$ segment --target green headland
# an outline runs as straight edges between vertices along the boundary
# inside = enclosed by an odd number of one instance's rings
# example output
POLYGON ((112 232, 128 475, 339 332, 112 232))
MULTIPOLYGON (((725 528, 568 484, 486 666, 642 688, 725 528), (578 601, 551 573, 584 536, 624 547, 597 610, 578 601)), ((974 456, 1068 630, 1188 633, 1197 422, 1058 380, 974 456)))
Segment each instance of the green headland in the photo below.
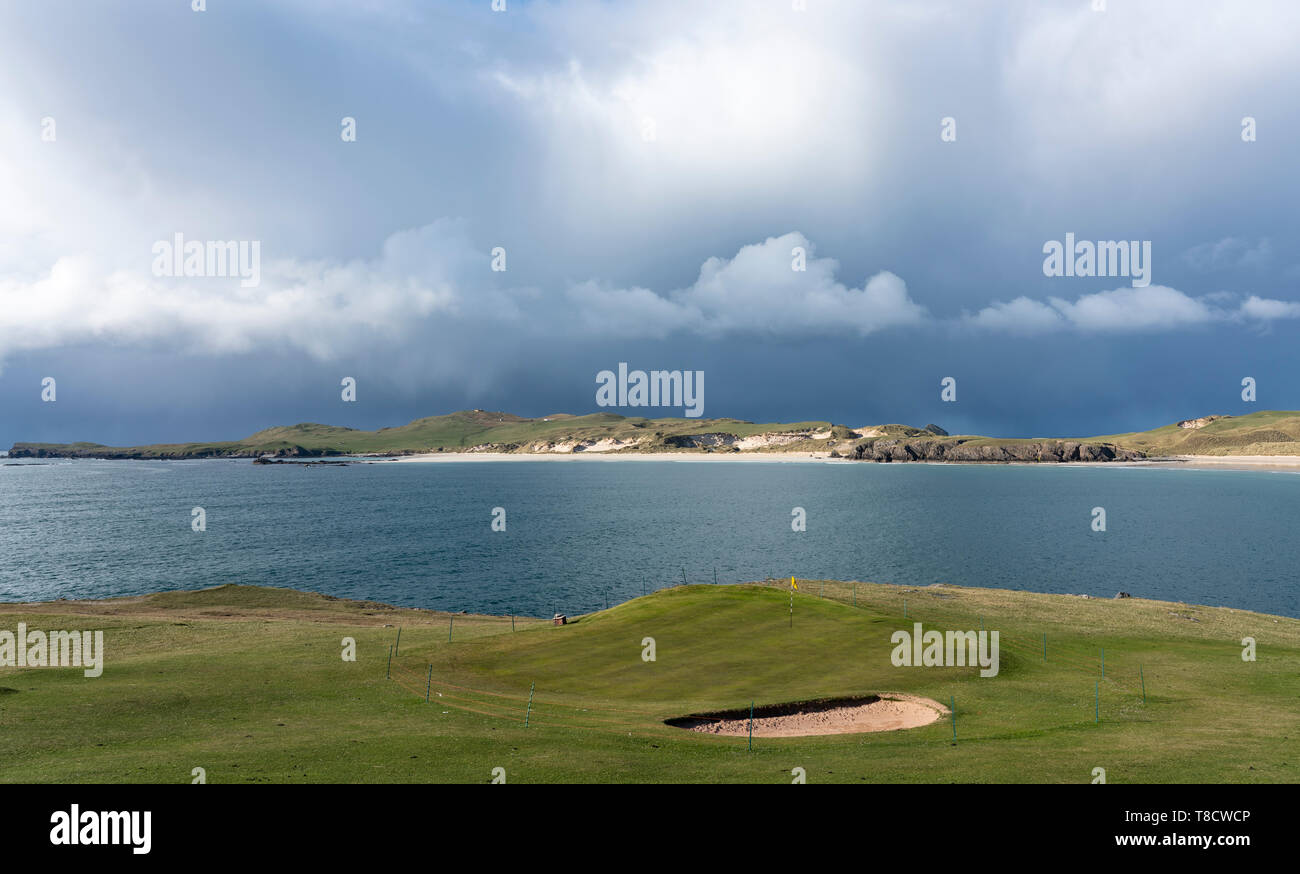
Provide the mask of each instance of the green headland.
POLYGON ((371 456, 394 456, 451 452, 537 453, 818 452, 851 459, 882 461, 1111 461, 1182 455, 1300 456, 1300 412, 1267 411, 1241 416, 1207 416, 1162 426, 1152 430, 1085 438, 1009 438, 949 434, 936 424, 920 428, 898 424, 852 427, 821 421, 758 424, 734 419, 644 418, 605 413, 577 416, 561 414, 530 419, 506 413, 472 410, 418 419, 406 425, 370 431, 313 423, 269 428, 240 440, 118 447, 83 442, 62 444, 18 442, 10 451, 11 458, 76 457, 139 459, 371 456))

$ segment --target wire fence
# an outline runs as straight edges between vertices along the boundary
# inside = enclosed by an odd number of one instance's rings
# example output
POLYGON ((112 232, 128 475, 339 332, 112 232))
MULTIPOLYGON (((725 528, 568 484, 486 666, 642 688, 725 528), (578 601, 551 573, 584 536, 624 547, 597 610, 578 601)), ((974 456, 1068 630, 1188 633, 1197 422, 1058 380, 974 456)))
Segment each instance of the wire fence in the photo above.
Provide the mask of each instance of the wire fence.
MULTIPOLYGON (((597 709, 559 702, 546 698, 532 698, 526 695, 513 695, 467 687, 432 678, 431 673, 421 674, 414 665, 404 665, 394 660, 388 676, 406 690, 430 703, 436 703, 484 716, 529 726, 566 728, 609 732, 625 735, 631 732, 644 732, 662 718, 656 713, 613 708, 597 709)), ((663 725, 664 732, 672 730, 663 725)))

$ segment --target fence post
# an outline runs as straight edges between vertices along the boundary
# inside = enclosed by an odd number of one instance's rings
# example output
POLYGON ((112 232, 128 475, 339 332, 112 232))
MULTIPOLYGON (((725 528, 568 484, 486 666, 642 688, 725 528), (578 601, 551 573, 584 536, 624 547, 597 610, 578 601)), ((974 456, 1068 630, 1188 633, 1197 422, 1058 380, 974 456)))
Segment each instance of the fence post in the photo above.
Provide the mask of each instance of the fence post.
POLYGON ((754 703, 751 699, 750 718, 749 717, 748 741, 748 750, 752 752, 752 739, 753 717, 754 703))
POLYGON ((454 614, 449 617, 449 636, 448 638, 449 644, 452 640, 452 632, 454 625, 454 614))
POLYGON ((525 722, 525 728, 527 728, 529 723, 531 708, 535 686, 535 682, 533 682, 530 687, 530 695, 527 708, 525 722))
POLYGON ((399 625, 397 635, 396 642, 393 648, 394 655, 396 654, 400 647, 401 628, 399 625))
POLYGON ((428 674, 426 688, 426 703, 430 700, 431 678, 432 666, 430 662, 428 669, 428 674))
POLYGON ((391 679, 391 663, 393 651, 393 647, 391 644, 389 648, 388 659, 388 665, 386 669, 386 679, 391 679))

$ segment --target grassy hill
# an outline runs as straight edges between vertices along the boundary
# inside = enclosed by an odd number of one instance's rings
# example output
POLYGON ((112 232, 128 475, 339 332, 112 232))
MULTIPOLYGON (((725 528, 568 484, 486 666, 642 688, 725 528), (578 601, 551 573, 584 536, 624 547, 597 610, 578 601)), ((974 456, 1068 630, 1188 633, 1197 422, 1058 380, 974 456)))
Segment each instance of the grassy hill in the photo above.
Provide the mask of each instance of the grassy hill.
POLYGON ((1244 416, 1207 417, 1169 425, 1149 431, 1111 435, 1090 439, 1114 443, 1152 455, 1300 455, 1300 411, 1262 411, 1244 416))
POLYGON ((209 782, 488 782, 498 766, 511 782, 789 782, 792 767, 806 768, 808 782, 1090 782, 1094 767, 1105 767, 1108 782, 1296 782, 1300 777, 1294 737, 1300 732, 1300 621, 1240 611, 1134 599, 1108 600, 941 586, 921 588, 801 580, 791 626, 786 585, 686 586, 662 590, 558 627, 536 620, 450 615, 282 590, 234 586, 106 601, 0 605, 0 628, 105 629, 106 664, 101 678, 84 678, 79 669, 0 669, 0 782, 190 782, 192 768, 204 767, 209 782), (664 725, 664 719, 693 712, 881 691, 905 692, 956 705, 957 741, 947 721, 905 731, 757 740, 694 734, 664 725), (934 629, 999 629, 1003 657, 998 677, 980 678, 975 668, 896 668, 890 663, 890 634, 916 621, 934 629), (1258 662, 1240 659, 1244 635, 1258 639, 1258 662), (357 640, 357 661, 340 659, 343 637, 357 640), (656 638, 657 661, 641 661, 643 638, 656 638), (388 667, 397 627, 401 627, 400 652, 388 667), (1093 710, 1100 682, 1100 723, 1093 710))
POLYGON ((265 454, 288 455, 401 454, 466 450, 478 446, 491 446, 507 452, 524 449, 533 444, 577 443, 584 441, 614 440, 640 443, 643 448, 665 451, 688 448, 674 443, 673 439, 713 433, 725 433, 741 437, 769 433, 831 429, 830 423, 757 424, 733 419, 651 419, 606 413, 577 416, 563 414, 531 419, 508 414, 474 410, 418 419, 404 426, 368 431, 311 423, 265 429, 240 441, 119 447, 109 447, 91 443, 56 444, 16 443, 10 453, 16 457, 196 458, 201 457, 249 457, 265 454))
POLYGON ((821 421, 759 424, 733 419, 642 418, 606 413, 525 418, 506 413, 472 410, 419 419, 403 426, 369 431, 312 423, 269 428, 238 441, 117 447, 85 442, 66 444, 16 443, 9 453, 13 457, 190 458, 281 456, 395 455, 465 451, 536 452, 815 451, 882 460, 1054 460, 1046 456, 1068 442, 1092 448, 1081 460, 1123 457, 1127 454, 1281 455, 1300 454, 1300 413, 1267 411, 1239 417, 1208 417, 1192 428, 1171 424, 1153 430, 1074 440, 999 438, 970 435, 945 435, 896 423, 856 429, 821 421))

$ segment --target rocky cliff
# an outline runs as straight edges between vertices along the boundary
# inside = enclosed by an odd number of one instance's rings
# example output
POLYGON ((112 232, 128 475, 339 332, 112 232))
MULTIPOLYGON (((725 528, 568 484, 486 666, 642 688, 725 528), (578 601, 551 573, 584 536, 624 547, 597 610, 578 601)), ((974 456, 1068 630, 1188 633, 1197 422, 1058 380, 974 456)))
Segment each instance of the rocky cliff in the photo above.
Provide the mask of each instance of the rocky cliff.
POLYGON ((1083 443, 1070 441, 1041 441, 1021 443, 992 444, 958 441, 881 439, 858 444, 844 457, 855 460, 887 462, 934 461, 963 462, 1037 462, 1044 463, 1128 461, 1144 458, 1142 453, 1108 444, 1083 443))
POLYGON ((335 450, 297 446, 261 447, 221 444, 204 444, 140 447, 112 447, 95 444, 49 444, 15 443, 8 456, 12 458, 75 458, 129 460, 151 459, 178 460, 205 458, 251 459, 266 456, 281 458, 315 458, 345 454, 335 450))

